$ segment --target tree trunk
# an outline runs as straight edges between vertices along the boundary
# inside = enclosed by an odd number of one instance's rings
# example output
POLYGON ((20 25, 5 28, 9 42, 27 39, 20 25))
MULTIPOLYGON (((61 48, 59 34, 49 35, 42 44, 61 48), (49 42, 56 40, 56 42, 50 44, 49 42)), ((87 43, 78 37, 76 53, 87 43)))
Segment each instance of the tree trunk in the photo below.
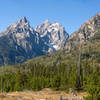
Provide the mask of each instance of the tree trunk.
POLYGON ((81 48, 81 44, 80 42, 79 50, 79 54, 78 67, 78 86, 80 89, 80 82, 81 70, 81 52, 82 46, 81 48))

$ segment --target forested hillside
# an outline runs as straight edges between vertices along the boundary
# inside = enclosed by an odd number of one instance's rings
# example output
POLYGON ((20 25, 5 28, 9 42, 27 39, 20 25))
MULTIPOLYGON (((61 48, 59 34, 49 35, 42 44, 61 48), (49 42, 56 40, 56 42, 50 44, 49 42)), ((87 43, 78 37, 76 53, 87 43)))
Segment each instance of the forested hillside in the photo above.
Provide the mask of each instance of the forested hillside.
POLYGON ((1 73, 0 78, 1 82, 0 85, 0 89, 7 92, 12 91, 32 90, 40 90, 44 88, 52 88, 58 90, 62 90, 69 91, 70 88, 74 89, 72 90, 82 91, 86 91, 91 95, 85 99, 88 100, 93 100, 94 97, 96 99, 94 100, 99 100, 100 98, 100 32, 97 32, 94 36, 87 41, 83 43, 80 46, 80 44, 73 47, 70 52, 67 52, 67 50, 60 51, 53 53, 54 54, 38 57, 36 58, 28 61, 22 64, 18 64, 13 66, 5 66, 1 67, 0 72, 1 73))

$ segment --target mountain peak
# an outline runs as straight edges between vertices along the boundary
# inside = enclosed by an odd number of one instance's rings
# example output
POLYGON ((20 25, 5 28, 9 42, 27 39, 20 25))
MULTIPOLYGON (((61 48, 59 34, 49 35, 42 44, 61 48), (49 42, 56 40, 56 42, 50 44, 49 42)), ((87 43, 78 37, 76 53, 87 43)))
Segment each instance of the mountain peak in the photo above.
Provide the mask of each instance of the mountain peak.
POLYGON ((57 24, 61 24, 59 22, 56 21, 53 23, 57 24))
POLYGON ((53 51, 58 50, 61 48, 61 47, 65 42, 68 38, 69 37, 67 32, 65 30, 63 26, 58 22, 54 22, 53 24, 47 19, 43 24, 39 25, 38 26, 36 29, 36 31, 40 33, 40 37, 42 38, 46 45, 47 44, 53 51))
POLYGON ((28 21, 26 17, 24 17, 20 19, 19 22, 24 23, 28 23, 28 21))
POLYGON ((44 33, 44 32, 47 28, 48 27, 52 24, 51 23, 47 18, 44 22, 36 27, 36 31, 40 33, 44 33))
POLYGON ((62 26, 59 22, 55 21, 53 24, 53 25, 58 26, 62 26))
POLYGON ((94 22, 96 23, 94 24, 99 23, 100 19, 100 13, 97 13, 96 15, 91 18, 91 19, 86 21, 86 23, 93 23, 91 22, 95 23, 94 22))
POLYGON ((100 13, 97 13, 96 16, 100 16, 100 13))
POLYGON ((95 15, 90 19, 86 21, 86 22, 82 24, 80 28, 70 36, 69 40, 74 40, 72 39, 76 40, 76 42, 77 44, 80 40, 80 42, 84 42, 88 40, 92 37, 99 31, 100 25, 100 13, 99 13, 95 15))
POLYGON ((30 26, 29 22, 26 17, 22 17, 21 19, 16 22, 17 23, 12 24, 13 28, 14 26, 17 27, 21 27, 25 28, 25 27, 29 28, 30 26))
POLYGON ((25 18, 27 17, 24 17, 14 23, 8 27, 7 28, 6 30, 2 32, 0 36, 1 36, 13 33, 25 33, 23 32, 28 33, 24 31, 26 31, 30 28, 29 21, 25 18))
POLYGON ((49 19, 46 19, 44 23, 51 23, 49 19))

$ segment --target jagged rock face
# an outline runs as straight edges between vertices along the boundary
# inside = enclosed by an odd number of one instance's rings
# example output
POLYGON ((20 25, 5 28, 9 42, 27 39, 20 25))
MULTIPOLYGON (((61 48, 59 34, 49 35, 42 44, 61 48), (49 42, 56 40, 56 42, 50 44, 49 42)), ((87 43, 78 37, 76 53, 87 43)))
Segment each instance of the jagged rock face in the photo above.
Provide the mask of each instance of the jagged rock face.
POLYGON ((80 41, 81 43, 85 42, 95 35, 95 33, 97 33, 100 27, 100 13, 98 14, 90 19, 91 20, 86 21, 80 28, 80 29, 73 33, 72 34, 69 38, 68 43, 67 41, 64 48, 69 49, 67 48, 71 48, 73 45, 77 45, 80 41))
POLYGON ((67 32, 65 30, 63 26, 57 22, 54 22, 52 25, 51 22, 48 20, 47 20, 42 24, 37 26, 36 31, 39 32, 41 37, 45 43, 46 44, 51 48, 52 48, 53 52, 54 51, 61 49, 62 45, 66 42, 69 36, 67 32))
POLYGON ((83 43, 88 40, 95 35, 98 31, 100 27, 100 13, 98 14, 87 21, 82 25, 80 29, 75 32, 69 37, 68 33, 67 33, 62 25, 57 22, 54 22, 53 24, 48 20, 46 20, 43 24, 39 25, 38 25, 36 29, 33 29, 29 24, 29 23, 25 17, 24 17, 20 20, 8 27, 5 31, 0 34, 0 65, 12 64, 24 62, 25 61, 32 58, 50 53, 51 51, 55 51, 64 48, 62 49, 67 49, 67 51, 71 50, 72 47, 80 43, 80 42, 83 43))
POLYGON ((29 23, 25 17, 10 26, 3 32, 1 33, 0 38, 0 65, 7 64, 11 64, 20 63, 32 58, 37 57, 35 56, 40 56, 48 53, 49 46, 45 45, 40 36, 38 32, 37 32, 31 27, 30 27, 29 23))
POLYGON ((80 39, 80 41, 85 41, 85 40, 90 38, 90 37, 94 36, 94 35, 98 30, 99 27, 100 29, 100 13, 98 14, 97 15, 93 17, 89 20, 84 23, 79 30, 72 34, 69 39, 72 39, 76 37, 80 39))
POLYGON ((49 20, 47 20, 42 24, 38 26, 37 27, 35 30, 31 27, 29 23, 25 17, 22 18, 22 19, 9 26, 4 32, 0 33, 0 65, 5 65, 10 64, 21 63, 29 59, 39 56, 47 54, 53 52, 51 51, 59 50, 61 47, 65 42, 68 38, 68 35, 63 26, 56 22, 52 24, 51 24, 49 20))

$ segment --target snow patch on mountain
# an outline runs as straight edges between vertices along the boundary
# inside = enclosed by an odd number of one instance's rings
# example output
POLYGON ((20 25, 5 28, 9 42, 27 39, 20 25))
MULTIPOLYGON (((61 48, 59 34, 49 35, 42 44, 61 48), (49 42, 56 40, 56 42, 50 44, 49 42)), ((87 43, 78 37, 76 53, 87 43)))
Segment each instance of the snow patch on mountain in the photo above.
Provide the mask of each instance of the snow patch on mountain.
POLYGON ((41 38, 44 40, 45 44, 50 45, 48 46, 54 50, 52 51, 55 51, 61 49, 62 45, 67 41, 69 36, 67 32, 66 32, 64 27, 59 23, 58 22, 54 22, 53 24, 47 19, 45 22, 37 26, 36 31, 39 32, 41 38))

